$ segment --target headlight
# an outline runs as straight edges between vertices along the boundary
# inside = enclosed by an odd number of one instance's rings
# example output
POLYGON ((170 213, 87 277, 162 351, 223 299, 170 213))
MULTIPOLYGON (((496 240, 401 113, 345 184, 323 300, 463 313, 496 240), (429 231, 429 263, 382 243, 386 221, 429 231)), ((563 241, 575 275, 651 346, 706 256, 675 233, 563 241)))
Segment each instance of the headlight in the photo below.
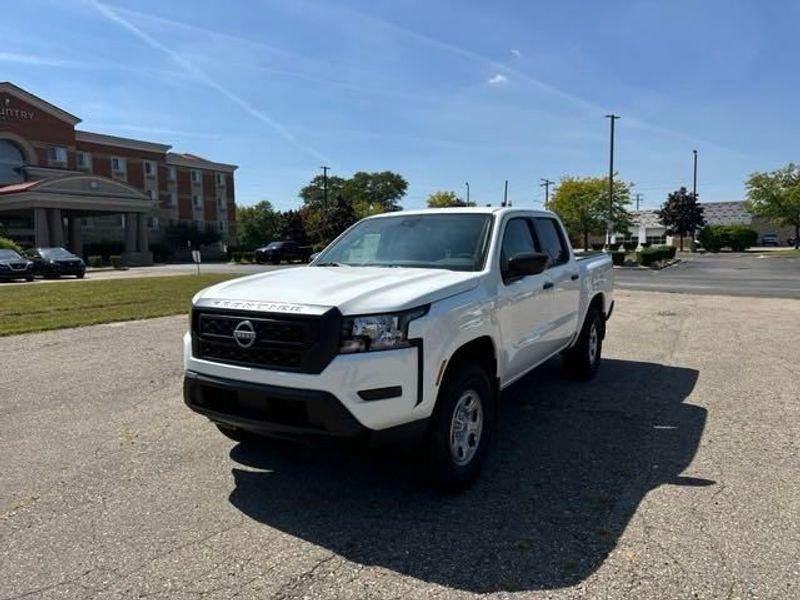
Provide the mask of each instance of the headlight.
POLYGON ((340 353, 352 353, 393 349, 410 347, 412 345, 408 340, 408 326, 411 321, 422 316, 427 313, 429 307, 425 306, 407 311, 391 314, 344 317, 340 347, 340 353))

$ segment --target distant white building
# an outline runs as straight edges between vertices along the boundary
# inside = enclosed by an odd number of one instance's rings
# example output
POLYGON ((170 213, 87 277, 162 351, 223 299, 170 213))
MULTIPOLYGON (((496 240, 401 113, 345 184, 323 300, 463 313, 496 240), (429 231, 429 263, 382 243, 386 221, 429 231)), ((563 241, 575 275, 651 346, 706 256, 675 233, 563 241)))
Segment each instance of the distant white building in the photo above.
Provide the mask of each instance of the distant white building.
MULTIPOLYGON (((784 244, 788 238, 793 232, 786 228, 781 228, 752 215, 746 208, 746 203, 742 201, 733 201, 729 202, 715 202, 701 203, 704 209, 704 216, 708 225, 746 225, 757 231, 760 236, 766 233, 776 233, 779 237, 779 243, 784 244)), ((612 242, 617 243, 624 241, 645 241, 655 245, 677 245, 679 239, 667 235, 667 229, 660 221, 657 210, 631 211, 633 219, 633 225, 628 235, 616 234, 612 237, 612 242)))

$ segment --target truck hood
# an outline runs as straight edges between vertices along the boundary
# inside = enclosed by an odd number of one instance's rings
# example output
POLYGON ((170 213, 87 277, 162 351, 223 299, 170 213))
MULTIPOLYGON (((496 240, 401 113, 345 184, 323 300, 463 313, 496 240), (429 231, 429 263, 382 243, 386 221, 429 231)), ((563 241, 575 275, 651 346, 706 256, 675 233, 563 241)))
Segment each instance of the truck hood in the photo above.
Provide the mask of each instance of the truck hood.
POLYGON ((472 289, 478 285, 481 274, 477 272, 461 272, 437 269, 363 267, 304 267, 283 269, 227 281, 203 290, 194 298, 194 302, 229 307, 252 308, 258 310, 290 310, 305 312, 302 308, 336 307, 344 314, 361 314, 402 310, 433 302, 472 289))

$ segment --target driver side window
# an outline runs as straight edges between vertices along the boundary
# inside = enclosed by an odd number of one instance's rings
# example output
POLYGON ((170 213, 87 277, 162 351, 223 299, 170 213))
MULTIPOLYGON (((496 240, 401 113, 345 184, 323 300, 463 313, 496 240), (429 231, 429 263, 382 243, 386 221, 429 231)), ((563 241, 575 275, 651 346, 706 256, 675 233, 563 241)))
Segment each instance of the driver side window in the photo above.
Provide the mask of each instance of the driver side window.
POLYGON ((538 248, 533 235, 529 219, 524 217, 517 217, 509 220, 506 224, 501 247, 500 260, 501 273, 507 272, 509 259, 519 253, 537 252, 538 248))

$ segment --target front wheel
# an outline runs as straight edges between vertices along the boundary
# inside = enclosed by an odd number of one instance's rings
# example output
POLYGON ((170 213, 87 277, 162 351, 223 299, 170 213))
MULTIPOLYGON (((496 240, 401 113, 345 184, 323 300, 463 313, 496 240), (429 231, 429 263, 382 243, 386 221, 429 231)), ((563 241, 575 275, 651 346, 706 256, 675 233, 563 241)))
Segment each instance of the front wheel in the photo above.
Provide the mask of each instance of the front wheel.
POLYGON ((580 380, 588 380, 595 376, 599 367, 602 352, 603 334, 603 317, 601 312, 595 308, 591 308, 587 313, 582 330, 575 345, 564 352, 562 356, 564 370, 568 376, 580 380))
POLYGON ((474 364, 465 364, 446 377, 432 420, 427 449, 429 472, 434 484, 445 489, 460 489, 465 487, 478 476, 482 462, 488 449, 493 428, 495 413, 494 391, 485 370, 474 364))

